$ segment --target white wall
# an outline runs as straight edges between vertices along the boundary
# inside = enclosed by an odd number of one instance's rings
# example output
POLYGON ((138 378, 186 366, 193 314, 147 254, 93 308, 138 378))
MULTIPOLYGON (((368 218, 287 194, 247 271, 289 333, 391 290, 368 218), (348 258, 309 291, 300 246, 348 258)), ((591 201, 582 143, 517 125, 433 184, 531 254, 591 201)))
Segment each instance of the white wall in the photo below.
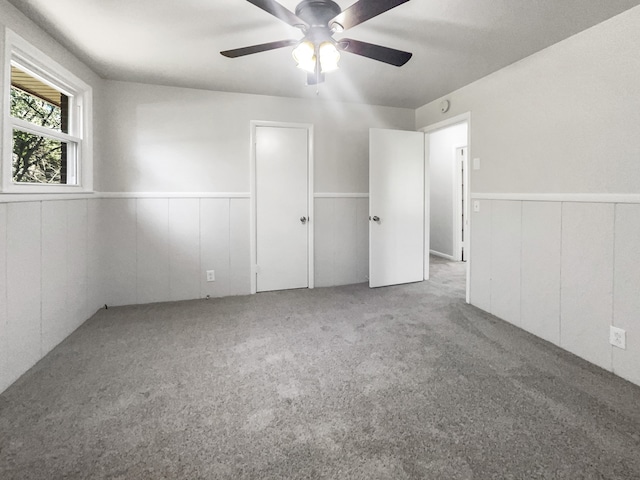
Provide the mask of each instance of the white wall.
POLYGON ((416 125, 420 128, 471 111, 472 156, 481 158, 482 169, 472 172, 472 192, 504 193, 525 192, 552 193, 635 193, 639 192, 640 154, 640 64, 636 59, 640 44, 640 6, 624 13, 486 77, 445 97, 451 101, 450 111, 441 115, 439 99, 416 110, 416 125))
POLYGON ((96 252, 88 263, 91 274, 90 295, 94 305, 126 305, 245 294, 250 293, 249 202, 248 198, 171 198, 160 197, 156 198, 106 198, 95 201, 90 205, 92 239, 96 252), (206 282, 205 270, 214 269, 216 273, 216 282, 206 282))
MULTIPOLYGON (((102 162, 96 166, 96 188, 104 192, 130 193, 133 198, 153 191, 157 201, 172 202, 172 192, 189 193, 196 197, 228 194, 250 198, 250 121, 257 120, 314 124, 314 168, 315 216, 312 220, 315 234, 315 285, 323 286, 365 282, 368 274, 368 145, 370 128, 414 129, 414 110, 218 92, 108 81, 101 105, 103 132, 102 162)), ((227 258, 234 246, 249 243, 249 215, 247 211, 232 220, 243 227, 231 232, 231 237, 220 239, 218 230, 210 230, 212 246, 200 244, 205 258, 214 256, 208 248, 215 248, 217 257, 227 258)), ((244 279, 230 285, 224 275, 217 280, 214 290, 233 294, 249 292, 248 276, 250 264, 244 259, 227 267, 229 277, 244 279)), ((149 298, 161 299, 169 287, 165 284, 144 286, 147 278, 166 278, 156 275, 157 266, 148 261, 148 272, 139 267, 138 289, 149 290, 149 298)), ((198 298, 202 292, 195 287, 206 268, 219 270, 213 258, 207 265, 194 262, 180 284, 192 283, 187 298, 198 298)), ((137 222, 145 221, 147 230, 165 230, 167 219, 165 213, 137 210, 137 222)), ((120 245, 116 239, 103 243, 106 257, 124 255, 134 258, 133 246, 120 245)), ((196 247, 189 237, 196 234, 195 221, 190 226, 186 221, 174 231, 186 230, 174 239, 188 251, 196 247)), ((117 299, 116 304, 134 303, 132 289, 125 288, 127 301, 117 299)), ((136 223, 132 211, 125 223, 136 223)), ((162 243, 157 247, 163 255, 167 247, 162 243)), ((206 213, 201 212, 201 221, 207 221, 206 213)))
POLYGON ((369 199, 364 197, 358 198, 336 197, 338 198, 315 198, 315 283, 317 287, 352 284, 366 282, 368 277, 369 253, 369 199))
MULTIPOLYGON (((89 200, 84 198, 76 200, 7 202, 7 196, 0 197, 0 393, 96 311, 88 296, 89 271, 88 264, 92 254, 89 238, 89 200)), ((4 82, 4 44, 5 32, 8 27, 92 87, 99 94, 102 81, 94 73, 4 0, 0 0, 0 82, 4 82)), ((0 141, 0 155, 4 155, 3 146, 0 141)), ((3 111, 5 107, 5 99, 0 99, 3 111)), ((4 122, 4 115, 0 115, 0 122, 4 122)))
POLYGON ((499 200, 481 199, 481 211, 473 217, 471 276, 471 303, 499 317, 631 381, 640 384, 640 323, 639 318, 640 264, 635 253, 640 231, 640 204, 622 204, 610 202, 542 201, 499 200), (627 331, 627 350, 621 350, 613 347, 608 343, 610 325, 619 326, 627 331))
POLYGON ((640 322, 638 296, 640 289, 640 264, 634 260, 640 224, 640 64, 637 55, 640 48, 640 7, 637 7, 448 95, 452 108, 444 117, 439 110, 440 99, 416 110, 416 127, 421 128, 462 113, 471 112, 471 135, 470 158, 481 158, 481 170, 471 170, 471 196, 481 200, 481 211, 471 215, 471 303, 632 381, 640 384, 640 322), (627 330, 627 350, 616 349, 608 344, 608 325, 619 325, 627 330))
POLYGON ((104 129, 103 161, 97 166, 96 190, 106 192, 249 192, 249 171, 250 121, 259 120, 313 124, 315 136, 315 192, 366 193, 368 189, 368 128, 414 129, 414 110, 407 109, 229 93, 108 81, 100 110, 104 129))
POLYGON ((65 338, 95 312, 97 306, 89 301, 89 259, 93 253, 90 240, 89 225, 90 204, 94 200, 73 200, 0 203, 0 300, 0 392, 8 386, 65 338))
POLYGON ((454 218, 458 211, 453 203, 458 201, 459 177, 456 171, 456 149, 467 145, 467 123, 462 123, 433 132, 429 134, 429 161, 430 209, 430 247, 432 251, 454 258, 454 221, 457 225, 461 225, 461 219, 454 218))

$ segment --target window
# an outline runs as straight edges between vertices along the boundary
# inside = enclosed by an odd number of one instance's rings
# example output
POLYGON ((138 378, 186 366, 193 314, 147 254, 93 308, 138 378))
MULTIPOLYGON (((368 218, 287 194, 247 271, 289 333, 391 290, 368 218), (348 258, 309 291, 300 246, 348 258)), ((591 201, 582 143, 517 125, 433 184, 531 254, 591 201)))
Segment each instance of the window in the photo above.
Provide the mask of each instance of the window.
POLYGON ((91 149, 89 140, 91 89, 83 82, 32 47, 19 37, 8 30, 6 56, 8 63, 5 67, 5 78, 9 77, 5 91, 6 109, 4 135, 4 153, 2 173, 2 191, 7 192, 46 193, 59 192, 86 192, 92 189, 91 149))

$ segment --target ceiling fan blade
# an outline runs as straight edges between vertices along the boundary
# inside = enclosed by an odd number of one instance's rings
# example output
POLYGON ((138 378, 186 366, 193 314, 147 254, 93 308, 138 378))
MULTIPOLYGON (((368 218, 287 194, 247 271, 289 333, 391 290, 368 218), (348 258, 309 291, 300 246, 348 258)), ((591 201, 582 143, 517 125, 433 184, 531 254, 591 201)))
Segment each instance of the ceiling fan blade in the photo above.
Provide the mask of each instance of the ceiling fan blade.
POLYGON ((230 50, 219 52, 224 56, 230 58, 235 58, 243 56, 262 52, 281 48, 295 45, 300 42, 296 40, 281 40, 283 41, 278 41, 246 47, 230 50))
POLYGON ((347 52, 362 56, 399 67, 407 63, 412 56, 412 53, 407 52, 373 44, 351 39, 341 39, 337 41, 338 49, 347 52))
POLYGON ((400 5, 410 0, 359 0, 328 22, 329 27, 336 23, 340 25, 343 30, 351 28, 400 5))
POLYGON ((246 0, 250 3, 260 8, 290 25, 296 27, 301 27, 303 26, 308 27, 307 23, 285 7, 276 1, 274 0, 246 0))

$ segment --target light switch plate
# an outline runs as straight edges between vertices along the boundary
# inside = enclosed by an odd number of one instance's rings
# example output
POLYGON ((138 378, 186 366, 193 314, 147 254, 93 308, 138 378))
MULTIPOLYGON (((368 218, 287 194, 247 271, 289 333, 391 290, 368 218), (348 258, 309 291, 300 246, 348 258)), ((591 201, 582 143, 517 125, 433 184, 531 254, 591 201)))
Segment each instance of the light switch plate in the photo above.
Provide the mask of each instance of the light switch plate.
POLYGON ((479 170, 480 168, 480 158, 474 158, 473 161, 473 170, 479 170))
POLYGON ((473 203, 473 211, 476 212, 480 212, 480 201, 478 200, 474 200, 473 203))

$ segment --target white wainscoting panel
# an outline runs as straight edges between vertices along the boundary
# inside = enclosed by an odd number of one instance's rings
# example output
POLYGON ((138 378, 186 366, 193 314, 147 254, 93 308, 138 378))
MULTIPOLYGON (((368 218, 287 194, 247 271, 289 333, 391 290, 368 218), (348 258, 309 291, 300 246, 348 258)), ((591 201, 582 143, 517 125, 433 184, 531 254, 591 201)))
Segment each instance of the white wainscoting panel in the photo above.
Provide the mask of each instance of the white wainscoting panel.
POLYGON ((94 308, 105 304, 112 306, 135 304, 137 299, 136 264, 136 199, 101 199, 89 202, 89 241, 92 246, 92 252, 89 269, 91 273, 90 286, 90 294, 91 304, 94 308))
POLYGON ((136 200, 137 216, 137 238, 136 267, 137 303, 142 304, 167 301, 170 297, 169 246, 169 199, 141 198, 136 200))
POLYGON ((357 218, 357 199, 347 198, 336 198, 334 201, 334 256, 333 261, 335 274, 334 275, 334 285, 341 285, 358 283, 357 273, 358 269, 358 234, 357 229, 358 225, 357 218))
MULTIPOLYGON (((189 196, 153 194, 139 196, 126 194, 106 197, 94 196, 41 198, 31 201, 18 198, 0 203, 0 393, 105 304, 113 306, 198 298, 249 294, 251 289, 250 220, 250 199, 245 195, 224 198, 219 195, 189 196), (216 282, 205 282, 208 268, 216 271, 216 282)), ((368 272, 368 197, 346 194, 316 199, 320 209, 314 216, 316 239, 322 238, 316 264, 322 278, 322 265, 326 265, 326 285, 365 282, 368 272)))
POLYGON ((488 200, 477 200, 480 205, 480 212, 471 212, 471 219, 472 225, 471 232, 472 252, 470 288, 470 292, 471 296, 470 300, 472 304, 488 312, 491 312, 491 294, 492 244, 492 223, 491 219, 492 215, 492 201, 488 200))
POLYGON ((624 205, 618 204, 616 208, 615 233, 614 304, 614 312, 613 325, 626 330, 626 350, 612 347, 613 355, 613 372, 635 383, 640 385, 640 256, 638 252, 638 246, 640 242, 640 205, 624 205))
POLYGON ((356 271, 356 283, 367 282, 369 277, 369 222, 368 218, 369 214, 369 198, 357 198, 356 201, 356 254, 357 258, 356 271))
POLYGON ((88 210, 86 197, 75 200, 41 201, 29 202, 9 202, 0 206, 0 316, 0 393, 85 321, 94 311, 88 307, 88 210))
POLYGON ((12 203, 7 206, 7 331, 8 350, 7 373, 10 382, 14 381, 42 357, 41 328, 41 202, 28 202, 26 203, 12 203))
POLYGON ((368 253, 369 249, 368 236, 369 227, 368 216, 368 198, 346 197, 315 197, 315 283, 317 287, 341 285, 367 282, 368 273, 368 253))
POLYGON ((72 259, 67 265, 67 290, 66 295, 67 299, 68 317, 61 322, 65 338, 95 313, 95 309, 89 307, 88 300, 88 286, 89 282, 88 259, 89 252, 88 235, 88 200, 83 200, 65 200, 67 211, 67 257, 72 259))
POLYGON ((640 269, 640 256, 636 253, 640 234, 640 205, 631 197, 620 203, 612 203, 613 198, 596 196, 593 203, 578 194, 560 198, 510 196, 505 194, 471 195, 481 202, 480 212, 472 213, 471 303, 511 323, 516 301, 519 297, 520 324, 522 328, 630 381, 640 385, 640 269), (627 332, 627 348, 623 350, 609 345, 609 325, 621 327, 627 332), (517 209, 521 207, 521 221, 518 217, 517 209))
POLYGON ((173 301, 199 298, 200 294, 200 199, 169 199, 169 256, 170 278, 170 295, 169 299, 173 301))
POLYGON ((65 338, 64 330, 61 326, 62 321, 68 314, 66 293, 67 289, 67 264, 74 259, 68 257, 67 244, 67 211, 65 201, 42 202, 42 275, 41 279, 42 291, 42 334, 41 338, 42 344, 42 354, 44 355, 65 338))
POLYGON ((561 324, 561 347, 599 366, 611 370, 611 347, 609 343, 609 327, 612 321, 613 293, 614 205, 610 204, 578 203, 564 203, 562 214, 561 324))
POLYGON ((229 251, 230 259, 230 270, 229 295, 246 295, 251 293, 251 270, 250 221, 250 199, 246 198, 232 198, 230 201, 230 247, 229 251))
POLYGON ((491 228, 492 246, 491 257, 492 261, 491 268, 491 313, 515 325, 520 326, 520 300, 521 294, 520 290, 521 250, 521 216, 522 206, 521 202, 511 201, 494 201, 491 208, 491 228))
POLYGON ((335 232, 334 234, 335 224, 333 219, 335 203, 333 198, 315 198, 314 213, 314 260, 315 266, 314 273, 315 277, 314 279, 316 287, 322 287, 333 285, 334 280, 333 255, 335 232))
POLYGON ((202 198, 200 202, 200 259, 201 263, 200 274, 200 297, 221 297, 229 295, 230 275, 230 199, 218 199, 202 198), (215 270, 215 281, 207 283, 206 270, 215 270))
POLYGON ((529 332, 555 344, 560 345, 560 279, 561 257, 561 204, 556 202, 522 202, 522 256, 521 279, 521 327, 529 332))
POLYGON ((0 393, 6 389, 12 381, 8 369, 8 335, 7 312, 7 267, 6 263, 7 259, 7 204, 0 204, 0 393))
POLYGON ((87 301, 88 289, 88 238, 87 234, 88 220, 87 200, 64 200, 61 201, 42 202, 42 341, 42 352, 43 356, 61 342, 86 320, 93 312, 89 310, 87 301))

